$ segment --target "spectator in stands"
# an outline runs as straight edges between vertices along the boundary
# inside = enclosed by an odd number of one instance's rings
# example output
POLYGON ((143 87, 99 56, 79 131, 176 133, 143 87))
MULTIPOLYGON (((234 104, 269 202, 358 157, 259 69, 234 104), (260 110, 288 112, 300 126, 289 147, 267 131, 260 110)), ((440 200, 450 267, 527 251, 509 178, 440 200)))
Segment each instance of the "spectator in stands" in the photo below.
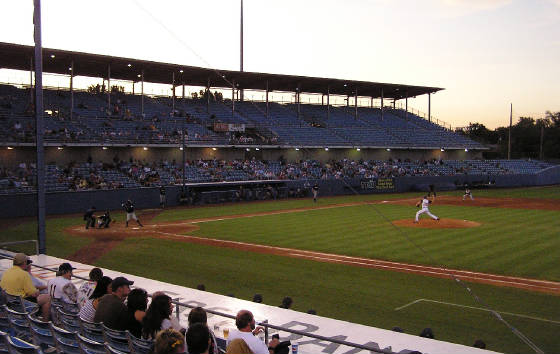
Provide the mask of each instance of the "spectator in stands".
POLYGON ((29 301, 35 302, 39 305, 44 320, 48 322, 50 315, 50 297, 46 294, 40 294, 39 290, 34 287, 30 276, 27 270, 30 265, 28 262, 28 257, 22 253, 17 253, 13 259, 13 267, 4 272, 0 281, 0 287, 8 294, 22 297, 29 301))
POLYGON ((30 259, 28 259, 27 262, 28 268, 27 266, 27 271, 29 274, 31 278, 33 285, 34 286, 38 289, 41 294, 48 294, 47 286, 45 282, 43 280, 39 279, 32 274, 31 271, 32 267, 30 265, 34 262, 30 259))
POLYGON ((189 327, 185 335, 186 343, 188 350, 189 354, 208 354, 211 343, 211 339, 210 332, 207 326, 201 323, 197 323, 189 327))
POLYGON ((243 339, 237 338, 229 343, 227 346, 226 350, 226 354, 253 354, 253 353, 249 347, 243 339))
POLYGON ((227 341, 228 346, 233 340, 240 338, 245 341, 253 353, 258 354, 262 354, 273 353, 275 348, 279 341, 276 337, 269 342, 268 346, 256 336, 261 332, 264 331, 264 327, 256 327, 256 323, 253 314, 247 310, 242 310, 237 313, 236 320, 236 324, 237 330, 230 331, 227 341))
POLYGON ((127 308, 124 302, 130 292, 130 287, 134 282, 122 277, 116 277, 111 284, 111 293, 103 296, 99 301, 97 309, 94 318, 94 322, 102 322, 109 328, 117 330, 124 330, 126 326, 126 320, 127 308))
POLYGON ((98 281, 103 277, 103 271, 99 268, 95 267, 89 272, 89 276, 90 280, 83 283, 80 287, 78 291, 78 298, 77 302, 80 308, 82 308, 86 301, 92 294, 96 286, 98 281))
POLYGON ((199 284, 198 286, 197 284, 197 289, 201 291, 206 291, 205 285, 203 284, 199 284))
POLYGON ((155 340, 154 347, 154 354, 172 354, 185 353, 185 339, 183 335, 179 332, 175 330, 170 328, 170 329, 163 330, 157 333, 155 340))
POLYGON ((81 308, 79 313, 79 317, 90 322, 94 322, 95 314, 100 300, 105 294, 110 294, 112 289, 111 287, 112 279, 104 275, 97 283, 95 288, 93 292, 81 308))
POLYGON ((76 304, 78 291, 74 284, 71 282, 72 272, 74 268, 68 263, 62 263, 59 267, 56 277, 48 281, 47 285, 49 294, 53 300, 58 300, 62 301, 66 303, 76 304))
POLYGON ((477 348, 484 349, 486 349, 486 345, 484 341, 480 339, 477 339, 474 344, 473 346, 477 348))
POLYGON ((255 294, 253 297, 252 301, 258 303, 262 303, 263 299, 262 295, 260 294, 255 294))
MULTIPOLYGON (((202 324, 207 326, 207 315, 205 310, 201 307, 196 307, 191 310, 188 316, 188 326, 189 328, 194 325, 198 323, 202 324)), ((211 354, 218 354, 219 352, 217 342, 213 331, 209 329, 209 334, 211 339, 210 346, 208 353, 211 354)), ((187 347, 187 353, 188 351, 188 345, 187 347)))
POLYGON ((424 328, 420 334, 420 337, 428 338, 432 339, 436 338, 435 337, 431 328, 424 328))
POLYGON ((282 300, 282 304, 279 306, 280 308, 289 309, 291 306, 293 302, 292 298, 287 296, 282 300))
POLYGON ((169 328, 173 328, 177 330, 183 329, 175 323, 171 321, 171 317, 173 306, 170 297, 164 294, 155 294, 142 321, 142 337, 145 339, 151 339, 155 338, 158 331, 169 328))
POLYGON ((142 321, 145 316, 148 302, 148 297, 147 293, 144 289, 136 288, 131 290, 128 296, 127 303, 127 318, 126 329, 130 331, 135 337, 140 338, 142 334, 142 321))

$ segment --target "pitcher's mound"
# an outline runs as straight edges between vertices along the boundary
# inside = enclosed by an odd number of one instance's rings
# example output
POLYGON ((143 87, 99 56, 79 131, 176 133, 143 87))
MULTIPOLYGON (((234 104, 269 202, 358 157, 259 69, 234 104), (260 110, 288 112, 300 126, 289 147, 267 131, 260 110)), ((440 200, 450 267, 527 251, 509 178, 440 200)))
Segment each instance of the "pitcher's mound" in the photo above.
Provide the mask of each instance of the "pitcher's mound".
POLYGON ((481 225, 480 223, 466 220, 450 219, 443 218, 438 221, 431 219, 420 219, 418 223, 414 223, 414 221, 411 217, 411 219, 405 219, 397 220, 392 222, 394 225, 406 227, 429 228, 439 229, 458 228, 468 228, 477 227, 481 225))

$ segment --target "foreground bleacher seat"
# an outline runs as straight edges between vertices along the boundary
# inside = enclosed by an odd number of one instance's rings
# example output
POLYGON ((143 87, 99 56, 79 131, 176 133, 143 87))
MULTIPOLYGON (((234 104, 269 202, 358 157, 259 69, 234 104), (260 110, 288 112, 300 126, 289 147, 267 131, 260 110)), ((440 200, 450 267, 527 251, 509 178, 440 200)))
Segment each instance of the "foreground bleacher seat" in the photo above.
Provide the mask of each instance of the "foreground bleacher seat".
POLYGON ((28 342, 12 336, 7 336, 8 352, 11 354, 42 354, 40 347, 32 344, 28 342))
POLYGON ((5 292, 6 305, 8 308, 18 312, 26 312, 30 313, 37 312, 38 308, 37 304, 31 302, 23 299, 21 296, 11 295, 5 292))
POLYGON ((86 337, 79 334, 77 334, 79 349, 80 347, 80 353, 83 354, 105 354, 105 344, 90 339, 86 337))
POLYGON ((80 348, 79 350, 78 340, 76 332, 71 332, 64 329, 56 326, 51 323, 50 328, 54 341, 55 347, 58 354, 80 354, 80 348))
POLYGON ((110 345, 111 344, 105 343, 105 346, 106 354, 126 354, 130 352, 126 352, 120 351, 110 345))
POLYGON ((26 341, 32 341, 31 328, 27 317, 28 313, 24 312, 20 312, 7 308, 7 311, 10 329, 10 335, 14 336, 26 341))
POLYGON ((153 340, 147 340, 139 338, 136 337, 129 332, 127 331, 128 338, 129 342, 130 353, 135 354, 148 354, 152 352, 154 345, 154 344, 153 340))
POLYGON ((90 340, 94 341, 98 343, 104 343, 103 324, 99 323, 91 322, 80 318, 80 334, 90 340))
POLYGON ((50 320, 49 322, 42 321, 30 315, 27 316, 29 324, 33 343, 43 348, 50 347, 55 347, 54 339, 50 329, 51 324, 50 320))
POLYGON ((56 316, 60 323, 54 323, 71 332, 79 332, 81 329, 80 319, 78 314, 66 313, 61 308, 56 308, 56 316))
POLYGON ((104 338, 104 342, 108 344, 113 348, 121 352, 129 353, 130 351, 128 340, 128 336, 126 331, 115 330, 109 328, 102 324, 104 338))

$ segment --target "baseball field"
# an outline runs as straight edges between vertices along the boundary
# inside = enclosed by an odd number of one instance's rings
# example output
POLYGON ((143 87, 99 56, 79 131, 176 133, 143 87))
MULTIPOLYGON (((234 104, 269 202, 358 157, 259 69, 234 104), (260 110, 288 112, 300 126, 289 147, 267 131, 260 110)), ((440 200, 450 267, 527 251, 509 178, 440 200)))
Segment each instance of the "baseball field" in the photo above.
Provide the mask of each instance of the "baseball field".
MULTIPOLYGON (((266 304, 279 305, 284 295, 294 298, 293 309, 300 311, 315 309, 319 315, 389 329, 397 325, 410 334, 418 334, 425 327, 431 327, 437 339, 469 345, 479 338, 485 341, 488 349, 510 353, 528 353, 533 351, 512 333, 510 329, 489 312, 488 308, 495 310, 512 326, 524 334, 546 353, 560 352, 560 246, 560 186, 534 188, 473 191, 475 200, 462 200, 462 191, 438 194, 429 210, 442 219, 436 222, 423 215, 418 224, 412 223, 421 194, 392 194, 321 198, 314 204, 309 198, 200 207, 182 207, 159 210, 142 210, 137 213, 146 227, 140 229, 133 224, 124 229, 124 214, 117 210, 112 215, 117 221, 107 230, 84 230, 82 215, 48 217, 47 223, 47 248, 50 255, 91 264, 189 287, 203 283, 208 291, 250 300, 255 293, 261 293, 266 304), (451 280, 450 273, 462 281, 451 280)), ((0 220, 0 239, 4 241, 35 238, 36 225, 33 219, 0 220)))

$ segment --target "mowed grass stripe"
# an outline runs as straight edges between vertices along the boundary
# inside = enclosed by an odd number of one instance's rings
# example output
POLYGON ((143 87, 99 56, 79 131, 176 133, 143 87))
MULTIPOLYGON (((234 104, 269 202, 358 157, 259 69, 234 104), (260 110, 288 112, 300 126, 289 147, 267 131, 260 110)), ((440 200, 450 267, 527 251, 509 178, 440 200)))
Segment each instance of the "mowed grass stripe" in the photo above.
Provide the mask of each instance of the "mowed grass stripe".
MULTIPOLYGON (((433 327, 437 338, 471 346, 476 338, 484 338, 492 350, 514 353, 524 353, 528 349, 521 346, 513 335, 489 314, 464 309, 458 310, 446 306, 422 303, 397 312, 393 309, 420 298, 425 298, 477 307, 470 295, 452 281, 408 274, 260 254, 193 244, 146 238, 132 238, 124 241, 122 247, 114 249, 98 261, 96 265, 189 287, 204 283, 209 291, 224 294, 232 293, 243 299, 250 299, 254 293, 262 293, 265 303, 276 306, 285 295, 293 296, 295 310, 304 312, 311 308, 316 309, 320 315, 382 328, 403 327, 407 333, 417 334, 426 326, 433 327)), ((560 320, 560 297, 480 284, 469 284, 477 294, 499 310, 560 320)), ((527 334, 547 352, 554 352, 554 341, 549 340, 557 333, 559 326, 537 321, 518 321, 512 319, 518 329, 527 334)))
POLYGON ((412 263, 425 264, 501 274, 540 278, 547 277, 551 280, 558 279, 560 271, 538 258, 549 258, 553 253, 547 252, 547 248, 560 246, 557 231, 560 227, 560 212, 554 211, 528 210, 451 206, 440 205, 431 209, 441 217, 473 220, 483 224, 479 227, 464 229, 431 229, 402 227, 399 231, 386 221, 412 217, 417 209, 406 206, 389 204, 379 204, 306 211, 299 213, 273 215, 200 223, 200 229, 194 233, 201 236, 276 246, 412 263), (409 239, 424 249, 431 257, 425 255, 411 243, 409 239), (538 230, 538 235, 528 236, 529 230, 538 230), (536 247, 546 241, 547 247, 536 247))

